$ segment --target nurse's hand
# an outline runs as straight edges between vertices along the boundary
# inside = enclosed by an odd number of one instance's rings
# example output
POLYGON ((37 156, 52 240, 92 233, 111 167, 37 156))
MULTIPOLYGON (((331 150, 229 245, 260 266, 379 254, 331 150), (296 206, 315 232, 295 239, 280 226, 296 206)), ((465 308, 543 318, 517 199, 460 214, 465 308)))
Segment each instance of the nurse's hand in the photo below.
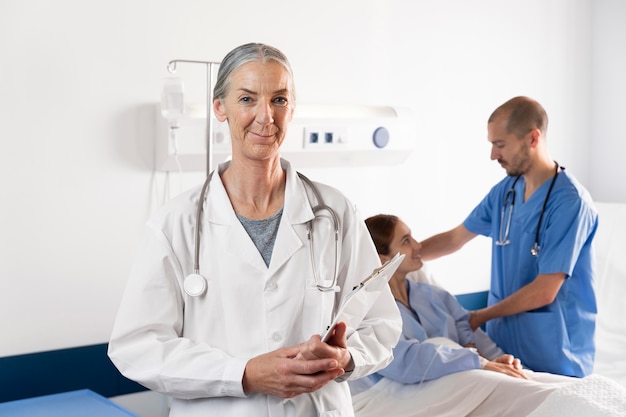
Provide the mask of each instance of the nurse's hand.
MULTIPOLYGON (((300 353, 302 346, 311 343, 311 340, 303 344, 291 347, 283 348, 250 359, 246 365, 242 381, 244 392, 248 394, 256 392, 286 398, 291 398, 297 395, 316 391, 331 381, 346 373, 335 357, 323 357, 319 359, 301 360, 296 360, 296 356, 300 353)), ((318 343, 323 343, 317 335, 318 343)), ((320 349, 314 349, 317 353, 320 349)))
POLYGON ((474 311, 470 311, 469 323, 472 330, 474 330, 474 331, 486 322, 481 315, 481 310, 476 310, 474 311))

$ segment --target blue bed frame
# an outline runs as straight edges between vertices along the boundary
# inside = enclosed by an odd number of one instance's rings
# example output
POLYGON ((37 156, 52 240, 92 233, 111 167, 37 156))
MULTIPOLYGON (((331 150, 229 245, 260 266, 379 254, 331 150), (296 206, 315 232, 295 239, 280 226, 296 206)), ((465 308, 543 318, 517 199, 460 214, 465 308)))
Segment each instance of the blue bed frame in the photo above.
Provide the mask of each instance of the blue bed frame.
MULTIPOLYGON (((110 397, 144 391, 144 387, 122 376, 109 359, 106 353, 107 349, 107 343, 41 352, 0 358, 0 402, 10 401, 39 396, 83 389, 89 389, 105 397, 110 397)), ((468 311, 486 306, 487 302, 487 291, 457 295, 459 301, 468 311)))

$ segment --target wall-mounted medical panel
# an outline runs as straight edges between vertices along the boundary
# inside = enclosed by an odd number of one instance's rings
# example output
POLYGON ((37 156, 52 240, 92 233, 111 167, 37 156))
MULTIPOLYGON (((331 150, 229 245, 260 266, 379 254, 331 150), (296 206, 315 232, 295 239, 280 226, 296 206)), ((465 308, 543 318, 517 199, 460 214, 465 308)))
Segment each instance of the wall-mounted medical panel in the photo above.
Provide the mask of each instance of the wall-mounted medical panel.
MULTIPOLYGON (((411 109, 388 106, 340 105, 322 105, 298 104, 293 119, 289 125, 287 135, 281 149, 281 155, 298 167, 315 167, 386 165, 402 163, 415 148, 417 141, 417 123, 411 109)), ((166 171, 206 171, 207 157, 207 137, 206 108, 202 106, 189 106, 175 131, 171 133, 167 120, 162 117, 160 107, 156 104, 156 169, 166 171)), ((212 167, 231 157, 231 142, 228 125, 213 119, 211 125, 212 167)))

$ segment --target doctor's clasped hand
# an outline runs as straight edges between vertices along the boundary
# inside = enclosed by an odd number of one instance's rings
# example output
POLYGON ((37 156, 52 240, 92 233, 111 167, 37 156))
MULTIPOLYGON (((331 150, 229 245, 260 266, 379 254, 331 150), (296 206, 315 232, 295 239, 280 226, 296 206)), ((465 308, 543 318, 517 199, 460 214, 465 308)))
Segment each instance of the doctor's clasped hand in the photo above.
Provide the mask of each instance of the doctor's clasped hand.
POLYGON ((320 335, 314 335, 306 342, 296 346, 261 355, 249 361, 244 372, 243 384, 245 393, 257 392, 273 395, 284 398, 290 398, 303 393, 314 392, 329 382, 352 370, 354 366, 345 342, 346 324, 340 321, 335 327, 335 333, 327 343, 322 342, 320 335))

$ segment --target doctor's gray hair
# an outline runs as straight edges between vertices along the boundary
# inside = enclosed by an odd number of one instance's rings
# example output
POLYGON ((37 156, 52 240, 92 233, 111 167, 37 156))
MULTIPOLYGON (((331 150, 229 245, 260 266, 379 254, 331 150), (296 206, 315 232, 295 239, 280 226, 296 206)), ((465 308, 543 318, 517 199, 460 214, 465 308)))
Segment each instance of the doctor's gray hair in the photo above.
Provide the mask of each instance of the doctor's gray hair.
POLYGON ((291 99, 295 102, 295 88, 293 74, 290 64, 286 56, 279 50, 271 46, 259 43, 249 43, 240 46, 234 49, 227 54, 222 61, 219 68, 216 84, 214 88, 213 100, 218 99, 223 99, 229 90, 232 73, 237 69, 243 65, 250 62, 259 61, 265 63, 270 61, 274 61, 282 65, 288 71, 290 78, 291 99))

